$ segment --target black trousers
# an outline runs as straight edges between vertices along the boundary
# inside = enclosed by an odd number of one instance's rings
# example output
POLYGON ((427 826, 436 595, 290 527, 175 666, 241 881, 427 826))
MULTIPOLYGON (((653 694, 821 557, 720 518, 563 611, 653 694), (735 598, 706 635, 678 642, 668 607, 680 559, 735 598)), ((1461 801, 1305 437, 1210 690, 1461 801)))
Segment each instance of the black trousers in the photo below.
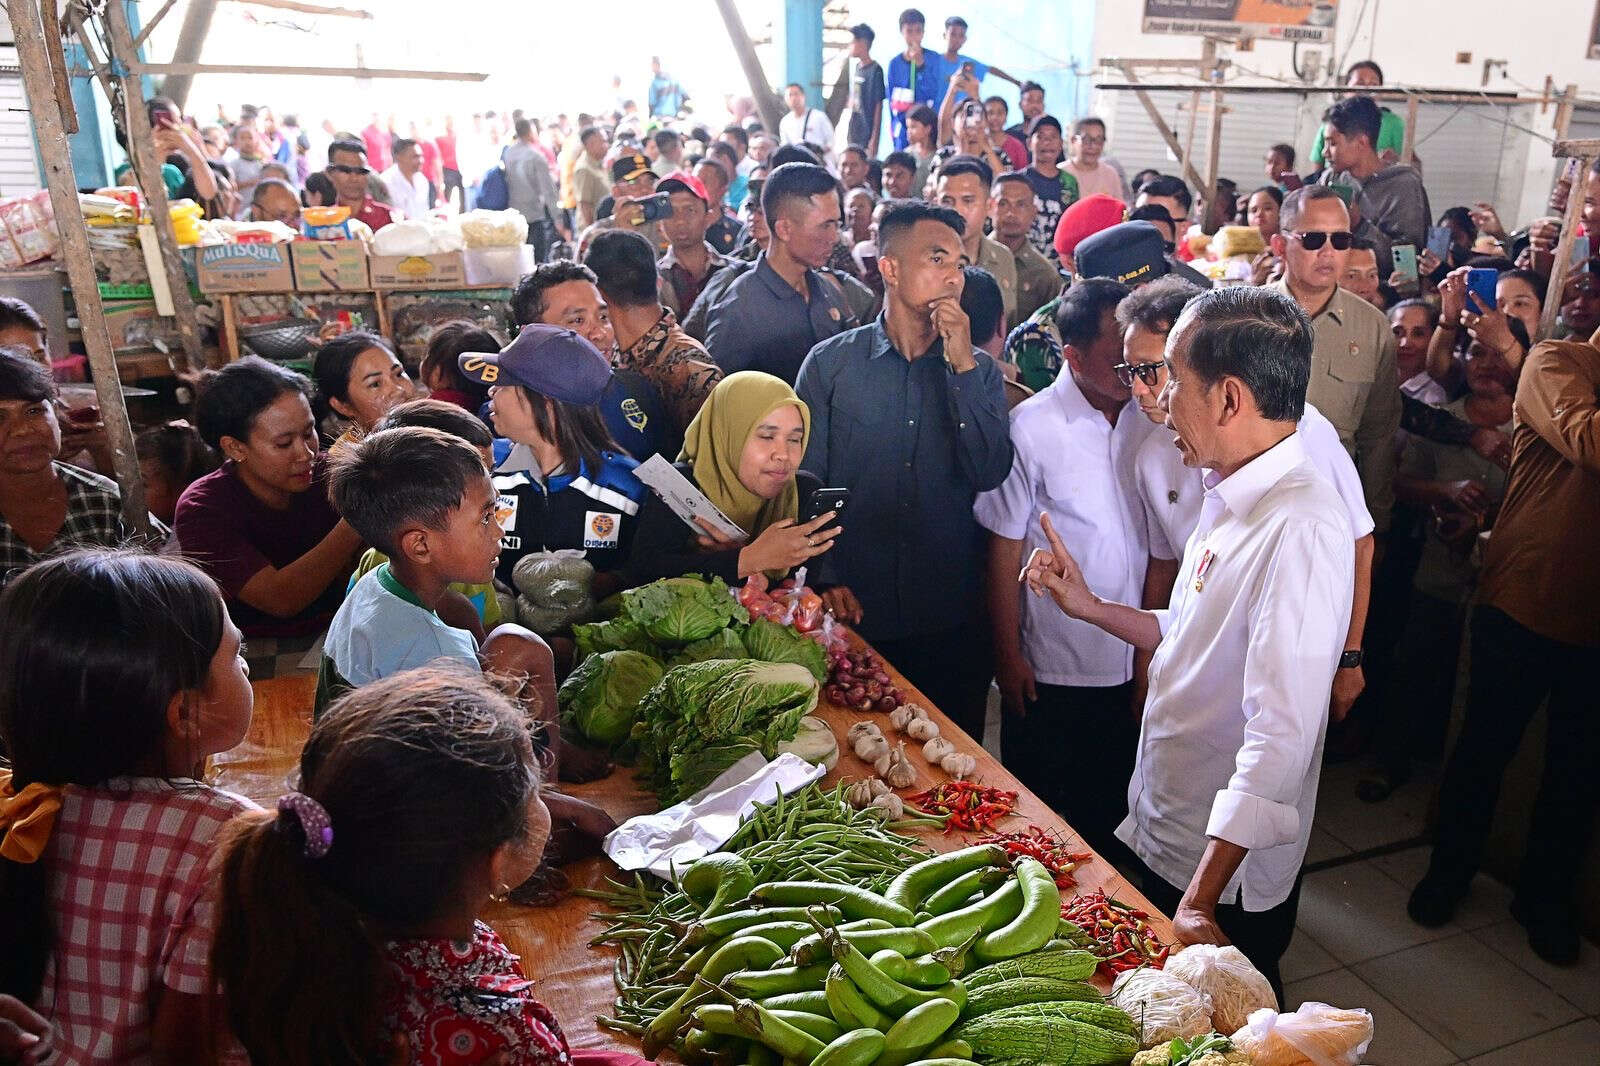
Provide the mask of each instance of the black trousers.
POLYGON ((1464 892, 1479 867, 1505 770, 1521 745, 1525 729, 1541 703, 1547 700, 1548 723, 1543 773, 1532 814, 1517 892, 1521 904, 1570 916, 1574 890, 1592 832, 1600 782, 1594 768, 1600 753, 1600 727, 1591 678, 1595 649, 1562 643, 1534 633, 1495 607, 1479 605, 1473 616, 1469 697, 1463 725, 1441 783, 1435 842, 1428 878, 1443 887, 1464 892))
POLYGON ((994 673, 991 640, 987 625, 980 620, 972 620, 954 629, 935 634, 892 640, 871 640, 874 649, 903 674, 941 711, 977 741, 982 740, 990 684, 994 673))
MULTIPOLYGON (((1266 911, 1253 912, 1245 910, 1242 904, 1219 904, 1215 911, 1216 920, 1223 933, 1268 980, 1279 1001, 1280 1009, 1284 1007, 1280 962, 1293 937, 1303 879, 1303 875, 1297 877, 1291 892, 1285 901, 1266 911)), ((1174 914, 1186 889, 1173 886, 1141 863, 1144 895, 1156 907, 1170 917, 1174 914)))
POLYGON ((1466 607, 1414 590, 1399 651, 1400 668, 1391 676, 1382 714, 1377 727, 1375 750, 1380 767, 1397 780, 1407 775, 1413 759, 1436 757, 1443 748, 1453 700, 1466 607))
POLYGON ((1038 700, 1027 703, 1024 715, 1006 714, 1002 720, 1002 760, 1005 766, 1064 819, 1101 857, 1123 866, 1135 860, 1131 852, 1115 835, 1115 830, 1128 813, 1127 796, 1138 740, 1138 724, 1131 709, 1132 682, 1110 687, 1083 687, 1036 684, 1038 700))

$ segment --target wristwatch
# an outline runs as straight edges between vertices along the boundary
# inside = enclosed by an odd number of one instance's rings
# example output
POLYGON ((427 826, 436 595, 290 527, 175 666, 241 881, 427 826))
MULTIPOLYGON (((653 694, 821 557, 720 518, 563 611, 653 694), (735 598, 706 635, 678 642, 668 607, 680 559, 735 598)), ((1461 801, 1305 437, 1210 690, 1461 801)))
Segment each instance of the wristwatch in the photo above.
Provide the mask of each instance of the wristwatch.
POLYGON ((1340 669, 1350 669, 1362 667, 1364 659, 1364 651, 1360 648, 1343 651, 1338 664, 1340 669))

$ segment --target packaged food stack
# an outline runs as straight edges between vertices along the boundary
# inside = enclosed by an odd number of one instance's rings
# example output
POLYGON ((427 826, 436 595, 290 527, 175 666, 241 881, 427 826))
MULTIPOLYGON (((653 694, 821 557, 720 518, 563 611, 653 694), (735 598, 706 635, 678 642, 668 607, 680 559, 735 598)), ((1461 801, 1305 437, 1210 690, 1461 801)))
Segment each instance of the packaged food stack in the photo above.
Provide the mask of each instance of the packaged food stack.
POLYGON ((0 201, 0 267, 15 268, 54 256, 59 244, 53 225, 53 218, 48 209, 48 194, 41 206, 38 193, 0 201))
POLYGON ((203 208, 188 198, 170 202, 169 211, 177 242, 181 246, 191 246, 201 244, 203 237, 203 208))
POLYGON ((306 239, 329 241, 358 239, 370 243, 373 237, 371 229, 364 223, 352 217, 348 206, 327 206, 307 207, 301 212, 302 234, 306 239))
POLYGON ((107 249, 137 247, 137 224, 140 218, 138 210, 122 199, 97 193, 91 194, 79 193, 79 207, 86 224, 91 248, 107 249))

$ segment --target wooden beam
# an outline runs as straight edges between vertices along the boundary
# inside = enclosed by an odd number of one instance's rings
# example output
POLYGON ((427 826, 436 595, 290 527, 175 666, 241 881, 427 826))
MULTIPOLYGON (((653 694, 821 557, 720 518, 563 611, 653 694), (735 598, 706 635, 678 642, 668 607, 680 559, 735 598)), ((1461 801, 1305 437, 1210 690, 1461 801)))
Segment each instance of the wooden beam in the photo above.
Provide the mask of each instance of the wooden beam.
POLYGON ((1419 107, 1419 100, 1416 94, 1412 93, 1407 95, 1407 109, 1402 150, 1400 154, 1400 161, 1408 165, 1414 165, 1414 147, 1416 139, 1416 130, 1419 107))
POLYGON ((1552 148, 1552 156, 1559 158, 1591 158, 1600 154, 1600 139, 1557 139, 1552 148))
POLYGON ((1176 135, 1161 115, 1149 95, 1139 83, 1138 76, 1132 69, 1126 67, 1122 70, 1131 83, 1131 87, 1155 127, 1175 156, 1180 159, 1185 178, 1193 187, 1200 188, 1204 184, 1186 156, 1178 142, 1176 135))
POLYGON ((61 103, 63 127, 68 135, 76 134, 79 129, 69 81, 57 6, 53 1, 44 4, 41 10, 43 35, 49 61, 56 98, 61 103))
POLYGON ((165 0, 163 6, 159 8, 153 17, 143 25, 138 35, 134 40, 134 47, 136 51, 142 47, 151 34, 176 4, 177 0, 165 0))
POLYGON ((365 19, 369 20, 374 18, 373 14, 367 10, 331 6, 304 2, 300 0, 234 0, 232 2, 309 14, 365 19))
POLYGON ((37 0, 9 0, 7 6, 45 178, 51 200, 99 407, 106 429, 121 497, 122 516, 130 528, 146 534, 151 528, 130 422, 96 280, 85 223, 77 200, 77 185, 59 99, 55 95, 45 37, 37 0))
MULTIPOLYGON (((1206 215, 1204 220, 1208 220, 1213 210, 1217 194, 1220 160, 1220 146, 1222 119, 1225 112, 1224 103, 1224 91, 1219 85, 1211 90, 1211 118, 1210 122, 1206 181, 1203 187, 1206 207, 1206 215)), ((1222 225, 1231 225, 1231 218, 1224 218, 1222 225)))
POLYGON ((489 75, 484 73, 412 70, 393 68, 276 66, 175 62, 171 63, 129 63, 134 72, 141 75, 164 74, 170 77, 189 77, 208 74, 278 76, 312 76, 478 82, 485 81, 489 75))
MULTIPOLYGON (((216 0, 192 0, 185 12, 171 58, 173 62, 193 62, 199 60, 216 10, 216 0)), ((192 75, 172 75, 163 79, 160 85, 160 93, 172 99, 182 113, 193 81, 192 75)), ((129 56, 127 61, 135 61, 138 56, 129 56)))
POLYGON ((723 20, 732 45, 748 83, 763 125, 769 136, 775 138, 784 108, 767 79, 754 46, 733 0, 716 0, 716 5, 723 20))
POLYGON ((1550 278, 1544 298, 1544 309, 1539 316, 1539 336, 1553 336, 1555 329, 1555 320, 1562 310, 1562 291, 1566 286, 1568 263, 1573 256, 1573 239, 1578 233, 1578 220, 1584 212, 1584 182, 1589 181, 1589 171, 1594 168, 1595 158, 1600 157, 1600 141, 1557 141, 1551 154, 1558 158, 1573 158, 1573 154, 1563 149, 1574 144, 1586 144, 1591 147, 1587 154, 1576 155, 1579 161, 1577 178, 1573 178, 1573 186, 1566 196, 1566 209, 1562 219, 1562 235, 1555 240, 1555 253, 1550 264, 1550 278))
MULTIPOLYGON (((173 298, 175 322, 188 367, 193 372, 203 371, 206 366, 195 309, 171 219, 162 171, 163 161, 156 151, 140 77, 136 71, 119 77, 125 113, 125 131, 134 174, 154 225, 166 279, 173 298)), ((106 6, 106 41, 113 62, 120 59, 126 67, 136 55, 125 7, 120 2, 112 2, 106 6)))

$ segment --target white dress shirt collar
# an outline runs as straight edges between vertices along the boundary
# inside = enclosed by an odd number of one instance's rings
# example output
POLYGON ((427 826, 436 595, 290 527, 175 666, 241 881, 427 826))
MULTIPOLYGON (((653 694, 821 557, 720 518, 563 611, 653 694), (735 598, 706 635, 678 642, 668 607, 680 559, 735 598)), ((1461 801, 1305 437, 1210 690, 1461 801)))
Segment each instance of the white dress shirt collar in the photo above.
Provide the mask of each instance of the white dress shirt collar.
POLYGON ((1282 478, 1291 468, 1307 458, 1298 431, 1293 431, 1277 444, 1247 462, 1231 475, 1224 477, 1217 471, 1209 468, 1205 471, 1203 481, 1208 498, 1217 497, 1230 512, 1243 519, 1248 519, 1259 502, 1282 478))

